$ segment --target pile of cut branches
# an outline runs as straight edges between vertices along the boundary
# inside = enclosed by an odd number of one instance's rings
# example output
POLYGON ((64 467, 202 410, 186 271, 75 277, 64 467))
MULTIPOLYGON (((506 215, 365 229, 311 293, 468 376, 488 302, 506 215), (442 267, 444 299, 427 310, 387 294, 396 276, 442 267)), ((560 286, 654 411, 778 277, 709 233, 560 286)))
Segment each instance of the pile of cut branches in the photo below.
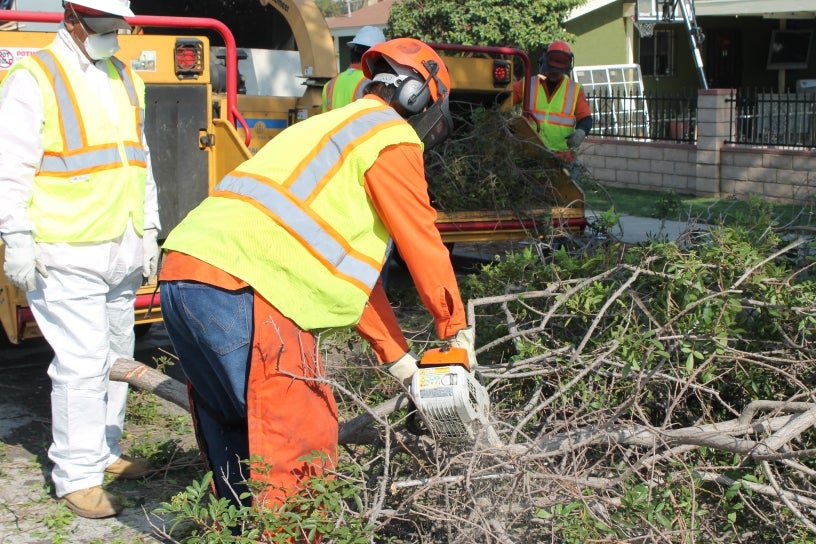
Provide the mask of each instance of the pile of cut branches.
POLYGON ((503 210, 520 211, 545 208, 558 203, 555 189, 569 181, 569 174, 565 171, 564 164, 543 145, 533 131, 526 130, 521 133, 516 129, 527 122, 511 112, 479 107, 472 110, 465 104, 454 104, 454 131, 447 140, 425 154, 426 175, 433 204, 439 211, 450 212, 480 210, 503 210))
MULTIPOLYGON (((452 443, 407 432, 408 399, 404 391, 348 333, 327 333, 320 343, 341 413, 341 462, 335 479, 346 483, 341 516, 364 521, 367 534, 348 535, 342 518, 323 540, 345 544, 368 542, 477 544, 621 542, 654 543, 729 542, 816 543, 816 282, 811 271, 816 250, 813 233, 777 229, 767 206, 754 200, 749 223, 733 226, 698 226, 676 242, 655 240, 624 249, 614 241, 575 252, 567 244, 556 250, 534 243, 489 265, 461 285, 477 335, 477 353, 492 402, 492 425, 499 442, 452 443)), ((436 344, 433 321, 425 316, 401 324, 417 354, 436 344)))
MULTIPOLYGON (((368 482, 383 486, 379 494, 366 483, 367 513, 384 534, 411 534, 403 541, 464 543, 591 542, 816 542, 816 283, 810 271, 816 251, 812 235, 779 234, 761 204, 756 204, 751 224, 734 227, 699 226, 676 243, 654 240, 625 250, 613 243, 589 254, 573 254, 566 247, 554 252, 531 247, 493 263, 463 286, 476 327, 479 360, 493 400, 493 425, 502 445, 446 444, 405 433, 399 409, 390 416, 369 406, 367 415, 388 431, 373 442, 343 437, 351 457, 367 467, 368 482)), ((420 353, 433 339, 431 322, 413 337, 414 348, 420 353)), ((351 409, 366 394, 356 388, 353 396, 340 395, 351 409)))

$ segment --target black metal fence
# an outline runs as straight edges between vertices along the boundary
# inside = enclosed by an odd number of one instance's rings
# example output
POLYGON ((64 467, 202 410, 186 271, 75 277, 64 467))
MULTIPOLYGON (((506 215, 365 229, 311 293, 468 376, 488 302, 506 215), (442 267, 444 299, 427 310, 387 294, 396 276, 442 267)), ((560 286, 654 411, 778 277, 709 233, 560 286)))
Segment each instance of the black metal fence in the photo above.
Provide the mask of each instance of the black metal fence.
MULTIPOLYGON (((587 94, 593 113, 593 136, 643 141, 670 141, 696 144, 697 106, 697 95, 678 95, 661 94, 647 95, 608 94, 596 92, 587 94)), ((739 89, 732 93, 729 101, 733 106, 730 110, 731 137, 725 143, 792 149, 816 149, 816 91, 779 93, 755 89, 739 89)))
POLYGON ((753 89, 744 90, 740 89, 733 93, 730 99, 733 104, 731 123, 734 128, 732 132, 733 136, 727 143, 798 149, 816 149, 816 92, 800 93, 776 93, 753 89))
POLYGON ((621 93, 608 94, 601 92, 587 94, 593 114, 593 124, 592 135, 596 136, 643 141, 670 141, 688 143, 696 143, 697 103, 697 95, 646 95, 638 96, 621 93))

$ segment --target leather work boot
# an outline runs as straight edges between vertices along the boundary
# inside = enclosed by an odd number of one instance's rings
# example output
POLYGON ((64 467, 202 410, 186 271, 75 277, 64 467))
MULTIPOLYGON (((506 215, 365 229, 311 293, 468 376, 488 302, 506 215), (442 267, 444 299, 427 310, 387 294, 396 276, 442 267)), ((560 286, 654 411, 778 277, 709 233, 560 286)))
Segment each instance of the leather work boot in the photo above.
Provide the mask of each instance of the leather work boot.
POLYGON ((60 499, 68 508, 81 517, 95 519, 110 517, 118 514, 124 508, 119 499, 99 486, 96 486, 69 493, 60 499))
POLYGON ((150 473, 154 469, 150 462, 145 459, 128 457, 123 455, 105 469, 106 473, 112 475, 117 478, 128 479, 138 479, 143 477, 150 473))

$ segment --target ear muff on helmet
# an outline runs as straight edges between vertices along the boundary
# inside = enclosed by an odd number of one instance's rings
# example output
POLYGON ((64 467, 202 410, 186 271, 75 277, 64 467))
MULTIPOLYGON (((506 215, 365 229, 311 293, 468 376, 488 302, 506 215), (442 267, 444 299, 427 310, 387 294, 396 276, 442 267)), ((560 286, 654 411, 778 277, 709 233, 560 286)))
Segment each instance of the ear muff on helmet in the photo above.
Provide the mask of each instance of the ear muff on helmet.
POLYGON ((394 98, 395 101, 410 114, 415 114, 421 112, 426 109, 430 101, 430 93, 427 82, 413 76, 406 76, 402 77, 397 77, 395 81, 396 91, 394 98))
POLYGON ((362 60, 362 68, 366 78, 392 86, 396 89, 390 103, 405 111, 401 113, 414 128, 427 150, 445 140, 450 133, 453 125, 449 109, 449 90, 451 86, 450 75, 442 59, 429 45, 412 38, 397 38, 374 46, 365 53, 362 60))
POLYGON ((382 60, 390 67, 388 71, 403 79, 400 83, 405 85, 402 105, 408 105, 411 110, 416 109, 413 103, 424 102, 426 107, 430 102, 438 100, 448 93, 451 87, 450 76, 441 57, 428 45, 414 38, 396 38, 373 46, 363 56, 361 64, 365 77, 373 80, 383 69, 382 60), (428 99, 423 101, 425 90, 429 91, 428 99), (413 80, 420 83, 417 86, 413 80))

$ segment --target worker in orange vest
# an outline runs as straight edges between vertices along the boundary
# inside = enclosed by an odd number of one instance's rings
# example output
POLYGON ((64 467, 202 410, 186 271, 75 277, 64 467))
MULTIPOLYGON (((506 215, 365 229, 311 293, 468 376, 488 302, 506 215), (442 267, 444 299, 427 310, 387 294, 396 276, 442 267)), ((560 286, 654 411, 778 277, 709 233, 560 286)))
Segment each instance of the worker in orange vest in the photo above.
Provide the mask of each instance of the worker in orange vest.
POLYGON ((568 44, 560 40, 550 43, 540 59, 539 72, 528 81, 520 80, 513 87, 513 104, 522 103, 524 85, 530 85, 529 102, 523 106, 536 123, 539 136, 545 145, 567 164, 573 163, 576 157, 575 152, 589 133, 593 124, 590 107, 581 84, 572 79, 569 75, 573 67, 574 56, 568 44))

